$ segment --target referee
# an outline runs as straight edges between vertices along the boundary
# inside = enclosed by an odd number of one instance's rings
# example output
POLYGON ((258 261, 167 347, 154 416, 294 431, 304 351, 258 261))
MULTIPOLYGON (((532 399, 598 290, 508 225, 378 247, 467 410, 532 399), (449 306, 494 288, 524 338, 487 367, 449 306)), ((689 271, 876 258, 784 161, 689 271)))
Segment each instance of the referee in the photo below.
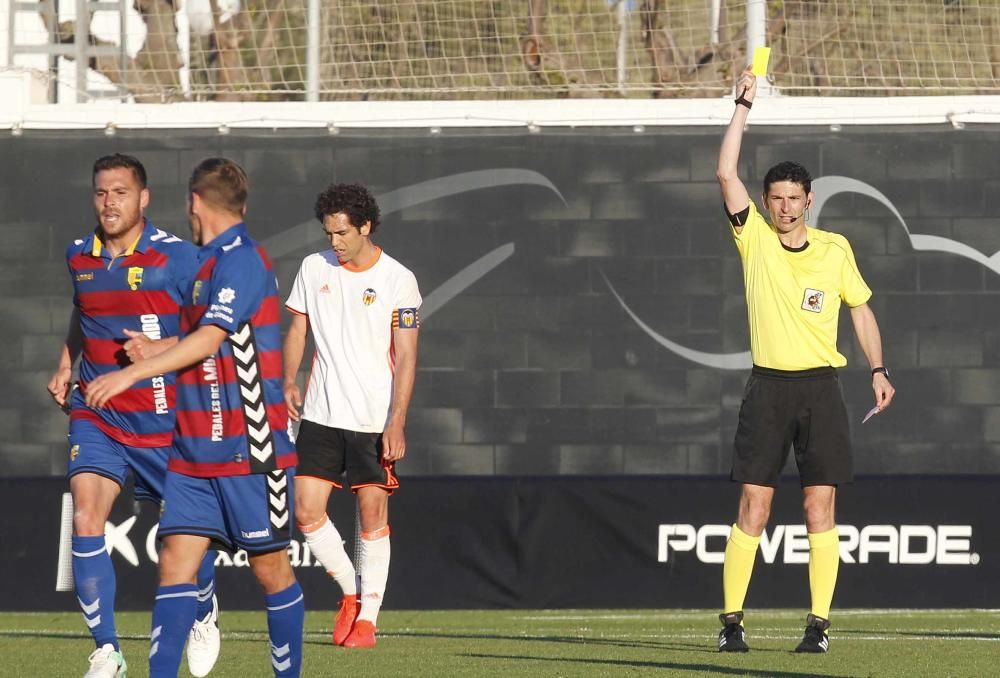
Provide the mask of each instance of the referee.
POLYGON ((762 531, 767 525, 776 485, 790 449, 794 449, 804 497, 803 505, 810 546, 809 575, 812 606, 803 639, 795 651, 821 653, 829 651, 829 615, 839 564, 839 541, 834 512, 837 485, 853 480, 848 418, 836 369, 846 365, 846 359, 836 348, 840 303, 847 303, 858 340, 871 368, 875 405, 881 411, 890 405, 895 391, 884 366, 879 328, 868 302, 872 294, 862 277, 847 239, 841 235, 812 228, 805 223, 813 197, 809 172, 796 162, 781 162, 765 174, 762 199, 769 219, 758 212, 737 172, 742 136, 756 90, 756 78, 749 67, 740 76, 735 112, 722 140, 717 174, 731 226, 731 232, 743 265, 753 368, 744 392, 735 439, 731 479, 742 484, 737 520, 727 544, 723 572, 724 605, 718 651, 748 652, 742 609, 762 531))

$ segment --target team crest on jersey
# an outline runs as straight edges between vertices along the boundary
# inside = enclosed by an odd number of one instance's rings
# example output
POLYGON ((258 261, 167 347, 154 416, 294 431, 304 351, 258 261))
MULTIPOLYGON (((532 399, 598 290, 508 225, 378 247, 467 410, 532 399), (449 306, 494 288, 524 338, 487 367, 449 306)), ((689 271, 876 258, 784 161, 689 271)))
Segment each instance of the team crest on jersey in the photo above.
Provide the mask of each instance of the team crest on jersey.
POLYGON ((398 312, 398 327, 401 329, 415 329, 418 325, 417 308, 401 308, 398 312))
POLYGON ((131 290, 135 291, 139 289, 141 286, 143 278, 143 273, 144 269, 141 267, 130 267, 127 272, 127 282, 131 290))
POLYGON ((70 460, 75 461, 79 455, 80 445, 75 443, 70 449, 70 460))
POLYGON ((197 305, 202 287, 204 281, 202 280, 196 280, 194 284, 192 298, 192 303, 197 305))
POLYGON ((369 306, 375 302, 376 298, 376 294, 375 290, 371 288, 367 288, 363 293, 362 301, 364 305, 369 306))
POLYGON ((810 288, 806 288, 803 299, 801 309, 817 313, 821 312, 823 307, 824 295, 823 291, 810 288))

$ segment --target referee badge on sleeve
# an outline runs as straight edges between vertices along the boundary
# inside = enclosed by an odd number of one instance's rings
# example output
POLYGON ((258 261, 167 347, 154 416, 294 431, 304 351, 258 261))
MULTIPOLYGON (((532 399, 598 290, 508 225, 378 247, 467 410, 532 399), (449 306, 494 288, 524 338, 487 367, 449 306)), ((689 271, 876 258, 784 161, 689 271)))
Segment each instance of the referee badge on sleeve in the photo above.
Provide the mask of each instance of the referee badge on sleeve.
POLYGON ((806 288, 803 298, 801 309, 817 313, 821 312, 823 307, 824 295, 823 291, 810 288, 806 288))

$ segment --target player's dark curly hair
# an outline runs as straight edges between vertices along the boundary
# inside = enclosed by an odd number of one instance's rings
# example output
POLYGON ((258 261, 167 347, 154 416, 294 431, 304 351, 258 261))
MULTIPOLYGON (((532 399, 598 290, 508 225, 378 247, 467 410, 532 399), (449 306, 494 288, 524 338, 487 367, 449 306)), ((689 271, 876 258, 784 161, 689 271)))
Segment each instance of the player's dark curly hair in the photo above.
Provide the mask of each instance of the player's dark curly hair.
POLYGON ((147 176, 145 168, 139 160, 133 156, 119 153, 107 155, 101 157, 96 160, 93 167, 92 178, 96 179, 97 174, 102 171, 114 169, 126 169, 130 170, 142 189, 147 188, 147 176))
POLYGON ((331 185, 318 195, 315 205, 315 216, 322 223, 325 217, 343 213, 347 216, 351 225, 359 229, 367 222, 371 223, 370 232, 374 232, 380 222, 380 210, 374 197, 365 187, 359 184, 335 184, 331 185))
POLYGON ((767 194, 771 185, 776 182, 784 181, 800 184, 803 188, 807 195, 811 190, 811 184, 812 178, 808 170, 800 164, 792 161, 783 161, 769 169, 764 179, 764 194, 767 194))

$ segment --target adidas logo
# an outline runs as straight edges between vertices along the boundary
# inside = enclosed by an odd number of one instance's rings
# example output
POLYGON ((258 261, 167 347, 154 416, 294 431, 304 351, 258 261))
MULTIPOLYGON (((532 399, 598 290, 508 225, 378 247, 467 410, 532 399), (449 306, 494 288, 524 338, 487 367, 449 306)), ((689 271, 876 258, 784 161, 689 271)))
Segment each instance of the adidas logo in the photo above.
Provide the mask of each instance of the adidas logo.
MULTIPOLYGON (((719 637, 719 649, 723 648, 728 643, 728 639, 723 630, 719 637)), ((745 632, 741 630, 739 633, 739 640, 744 641, 746 637, 745 632)))
POLYGON ((329 285, 325 284, 319 289, 319 293, 324 294, 329 294, 330 292, 329 285))

